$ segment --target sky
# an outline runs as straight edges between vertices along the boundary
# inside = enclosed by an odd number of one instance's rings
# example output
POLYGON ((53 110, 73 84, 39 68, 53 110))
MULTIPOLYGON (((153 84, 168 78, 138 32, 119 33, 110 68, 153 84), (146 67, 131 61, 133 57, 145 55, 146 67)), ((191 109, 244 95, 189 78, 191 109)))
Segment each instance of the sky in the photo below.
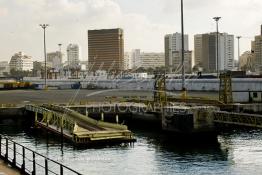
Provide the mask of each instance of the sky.
MULTIPOLYGON (((164 52, 164 35, 181 31, 180 10, 180 0, 0 0, 0 61, 9 61, 12 55, 17 52, 22 51, 28 55, 32 56, 34 60, 43 60, 43 29, 38 25, 45 23, 50 25, 47 29, 46 33, 47 47, 47 52, 58 51, 58 44, 62 43, 62 51, 66 52, 66 46, 70 43, 78 43, 82 49, 82 60, 87 60, 88 56, 88 51, 87 30, 91 29, 124 28, 124 33, 125 51, 130 51, 133 49, 140 49, 146 52, 164 52)), ((219 21, 219 31, 231 34, 243 36, 240 42, 240 53, 250 49, 250 43, 254 36, 260 34, 260 26, 262 23, 262 0, 184 0, 184 21, 185 33, 189 35, 190 50, 193 50, 193 36, 196 34, 212 32, 216 30, 216 26, 213 17, 220 16, 223 18, 219 21)), ((237 58, 237 40, 235 40, 235 58, 237 58)))

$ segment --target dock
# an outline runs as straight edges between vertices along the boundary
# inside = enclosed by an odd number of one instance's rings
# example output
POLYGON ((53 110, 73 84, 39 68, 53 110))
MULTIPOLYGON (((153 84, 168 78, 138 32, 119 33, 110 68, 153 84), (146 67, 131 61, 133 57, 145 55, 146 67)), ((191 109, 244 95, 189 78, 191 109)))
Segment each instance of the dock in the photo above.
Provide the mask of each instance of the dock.
POLYGON ((65 107, 56 105, 26 105, 25 108, 28 111, 35 112, 35 127, 45 129, 52 132, 58 135, 62 135, 66 139, 73 142, 73 143, 78 145, 81 144, 88 144, 104 142, 112 143, 113 142, 134 142, 135 140, 132 132, 128 130, 127 126, 122 124, 105 122, 102 120, 96 120, 65 107))

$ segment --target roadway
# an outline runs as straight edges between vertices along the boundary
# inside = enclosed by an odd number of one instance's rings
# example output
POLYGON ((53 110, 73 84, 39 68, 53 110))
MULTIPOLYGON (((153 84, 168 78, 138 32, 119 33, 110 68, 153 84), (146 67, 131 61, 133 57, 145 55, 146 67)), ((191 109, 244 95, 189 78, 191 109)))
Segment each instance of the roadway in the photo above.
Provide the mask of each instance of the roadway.
MULTIPOLYGON (((129 90, 112 89, 106 90, 85 90, 87 89, 75 90, 72 89, 68 90, 62 90, 53 89, 49 90, 0 90, 0 104, 22 104, 20 105, 31 103, 37 104, 44 103, 64 103, 84 101, 84 100, 89 101, 104 101, 105 97, 108 96, 122 97, 125 96, 143 96, 148 98, 146 99, 152 99, 153 95, 153 91, 129 90)), ((215 99, 218 97, 217 92, 189 92, 188 94, 191 96, 196 96, 209 97, 215 99)), ((174 92, 172 95, 179 96, 179 92, 174 92)))

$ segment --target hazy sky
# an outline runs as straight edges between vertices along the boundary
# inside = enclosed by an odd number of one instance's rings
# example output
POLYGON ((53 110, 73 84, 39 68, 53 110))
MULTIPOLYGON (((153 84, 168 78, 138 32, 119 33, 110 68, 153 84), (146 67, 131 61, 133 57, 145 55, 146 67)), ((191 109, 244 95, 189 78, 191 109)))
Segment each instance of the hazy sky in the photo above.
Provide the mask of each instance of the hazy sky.
MULTIPOLYGON (((41 23, 47 23, 51 25, 47 30, 47 52, 58 50, 57 43, 63 43, 62 49, 65 51, 65 47, 70 43, 78 43, 82 48, 83 61, 88 57, 87 49, 88 45, 87 36, 87 29, 116 28, 120 27, 124 29, 125 47, 125 51, 129 51, 132 49, 139 48, 144 51, 164 52, 164 35, 168 33, 180 32, 180 0, 0 0, 0 60, 9 60, 15 52, 22 51, 31 56, 36 60, 41 60, 43 57, 43 32, 39 25, 41 23)), ((211 17, 222 16, 220 23, 220 31, 243 36, 241 40, 241 52, 250 49, 250 42, 254 36, 260 33, 260 26, 262 23, 262 0, 184 0, 185 29, 185 33, 189 34, 190 45, 190 49, 193 49, 193 35, 195 34, 215 31, 215 23, 211 17)), ((235 42, 236 47, 238 42, 235 42)))

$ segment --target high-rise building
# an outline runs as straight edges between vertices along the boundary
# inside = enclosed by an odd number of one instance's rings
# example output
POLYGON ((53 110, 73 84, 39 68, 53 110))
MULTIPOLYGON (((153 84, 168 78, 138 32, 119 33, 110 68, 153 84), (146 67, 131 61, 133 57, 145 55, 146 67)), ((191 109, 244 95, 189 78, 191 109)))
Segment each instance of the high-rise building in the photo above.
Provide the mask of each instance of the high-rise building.
POLYGON ((76 44, 69 44, 67 47, 67 59, 68 59, 67 61, 70 68, 74 68, 78 67, 80 62, 81 52, 80 47, 76 44))
MULTIPOLYGON (((194 47, 195 51, 194 54, 195 61, 195 65, 202 67, 205 72, 216 72, 217 70, 217 38, 216 33, 210 33, 206 34, 198 34, 194 36, 194 47)), ((233 68, 234 54, 234 35, 230 35, 226 33, 219 33, 218 38, 218 69, 221 70, 232 70, 233 68)))
POLYGON ((10 69, 9 66, 8 61, 0 61, 0 77, 2 77, 10 73, 10 69))
POLYGON ((57 52, 53 52, 47 53, 47 62, 51 63, 53 69, 57 70, 57 71, 61 69, 62 67, 62 60, 63 54, 59 51, 55 51, 57 52))
POLYGON ((111 29, 93 30, 88 30, 88 54, 89 68, 91 71, 102 70, 118 72, 123 70, 124 68, 124 39, 123 30, 119 28, 115 29, 111 29))
POLYGON ((148 68, 152 68, 161 67, 165 66, 165 57, 164 59, 165 54, 163 53, 154 53, 150 52, 152 53, 141 52, 139 57, 140 59, 140 66, 138 67, 142 67, 146 69, 148 68))
MULTIPOLYGON (((174 69, 174 65, 173 60, 175 52, 180 51, 182 51, 182 34, 178 33, 173 33, 175 34, 169 34, 165 35, 164 43, 165 45, 165 65, 168 71, 170 72, 174 69)), ((184 35, 184 50, 187 51, 189 50, 188 43, 188 35, 184 35)), ((182 57, 179 59, 182 60, 182 57)))
MULTIPOLYGON (((181 59, 181 53, 182 55, 181 51, 175 51, 173 54, 173 61, 172 59, 173 64, 173 68, 172 72, 177 73, 181 73, 182 68, 181 59)), ((192 51, 185 51, 184 54, 184 63, 185 73, 192 73, 192 51)))
POLYGON ((141 66, 139 65, 141 64, 140 61, 140 49, 135 49, 131 51, 131 69, 135 69, 141 66))
POLYGON ((240 57, 239 62, 239 66, 240 70, 248 71, 247 70, 253 71, 254 69, 254 53, 250 52, 251 51, 247 51, 243 53, 240 57))
POLYGON ((124 70, 127 70, 131 69, 131 60, 132 62, 131 57, 131 53, 129 52, 125 52, 124 57, 124 70))
POLYGON ((255 45, 253 45, 254 53, 254 57, 255 67, 254 67, 256 72, 260 74, 262 74, 262 25, 261 27, 261 35, 259 35, 255 36, 255 40, 253 44, 255 45))
POLYGON ((11 58, 10 63, 9 61, 10 70, 27 71, 31 71, 33 68, 33 64, 32 57, 24 54, 23 52, 17 52, 19 53, 15 53, 11 58))

